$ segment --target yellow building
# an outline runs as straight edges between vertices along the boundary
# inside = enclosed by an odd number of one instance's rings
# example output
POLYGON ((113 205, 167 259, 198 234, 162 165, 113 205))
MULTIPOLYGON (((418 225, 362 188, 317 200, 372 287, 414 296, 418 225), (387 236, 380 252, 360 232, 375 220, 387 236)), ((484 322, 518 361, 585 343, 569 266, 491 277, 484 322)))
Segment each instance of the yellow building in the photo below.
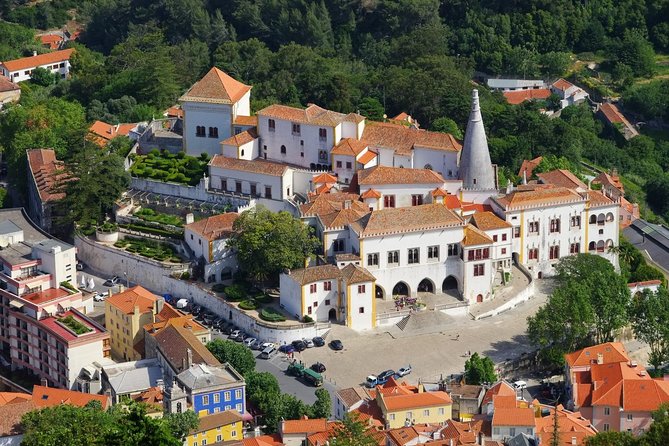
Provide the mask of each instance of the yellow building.
POLYGON ((390 378, 387 383, 376 388, 377 392, 376 402, 381 411, 387 428, 392 429, 402 427, 408 423, 415 424, 421 424, 425 423, 436 424, 452 419, 452 398, 444 391, 425 391, 422 385, 410 386, 404 383, 399 384, 394 378, 390 378))
POLYGON ((143 355, 144 325, 156 322, 156 317, 163 309, 165 301, 139 285, 122 292, 108 297, 105 301, 105 321, 106 329, 110 333, 112 358, 116 360, 132 361, 142 359, 143 355))
POLYGON ((242 416, 235 410, 228 410, 223 412, 219 412, 199 418, 199 427, 190 432, 186 438, 186 446, 201 446, 210 445, 218 442, 243 439, 243 427, 242 416))

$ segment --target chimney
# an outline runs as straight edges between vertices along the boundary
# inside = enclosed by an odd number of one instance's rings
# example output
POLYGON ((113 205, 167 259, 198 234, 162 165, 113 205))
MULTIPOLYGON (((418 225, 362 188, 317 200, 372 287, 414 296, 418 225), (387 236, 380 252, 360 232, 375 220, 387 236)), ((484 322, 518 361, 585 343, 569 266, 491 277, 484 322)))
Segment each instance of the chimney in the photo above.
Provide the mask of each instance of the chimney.
POLYGON ((157 298, 154 304, 154 314, 157 314, 161 312, 163 308, 165 302, 164 299, 160 298, 157 298))
POLYGON ((449 446, 454 446, 453 439, 451 439, 453 438, 449 439, 449 446))
POLYGON ((48 380, 46 378, 42 378, 41 381, 41 385, 44 387, 48 387, 48 380))
POLYGON ((34 49, 32 53, 33 57, 38 55, 37 51, 35 50, 34 49))
POLYGON ((122 293, 123 292, 125 288, 124 287, 121 283, 118 284, 119 292, 120 293, 122 293))
POLYGON ((186 213, 185 220, 186 224, 190 224, 194 222, 194 214, 192 213, 188 213, 187 215, 186 213))
POLYGON ((112 297, 113 293, 112 292, 112 288, 109 288, 108 291, 108 297, 112 297))
POLYGON ((597 356, 597 364, 601 364, 600 365, 604 363, 603 353, 598 353, 597 356))
POLYGON ((350 209, 352 204, 351 200, 345 200, 344 203, 344 209, 350 209))
POLYGON ((422 382, 419 382, 417 387, 418 389, 418 393, 423 393, 425 391, 424 388, 424 384, 423 386, 422 382))
POLYGON ((164 381, 161 379, 157 379, 156 381, 156 385, 162 392, 164 389, 164 381))
POLYGON ((187 349, 186 352, 187 369, 188 369, 192 366, 193 362, 193 358, 192 351, 191 349, 187 349))
POLYGON ((577 437, 572 437, 571 440, 571 445, 576 446, 577 444, 577 437))

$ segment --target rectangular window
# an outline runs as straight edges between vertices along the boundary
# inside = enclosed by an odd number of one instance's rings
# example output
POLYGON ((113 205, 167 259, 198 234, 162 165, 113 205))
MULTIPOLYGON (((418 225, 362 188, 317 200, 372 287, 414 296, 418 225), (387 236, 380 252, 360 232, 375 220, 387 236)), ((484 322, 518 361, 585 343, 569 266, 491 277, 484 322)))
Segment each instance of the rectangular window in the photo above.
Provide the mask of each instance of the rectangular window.
POLYGON ((231 392, 227 391, 224 395, 225 401, 230 401, 231 399, 231 392))
POLYGON ((203 405, 208 405, 209 403, 209 397, 208 395, 204 395, 203 398, 203 405))
POLYGON ((359 307, 359 314, 364 314, 365 310, 364 312, 364 307, 359 307))
POLYGON ((395 419, 395 415, 396 414, 393 413, 389 414, 389 419, 392 421, 396 420, 395 419))
POLYGON ((257 194, 257 188, 256 184, 251 184, 250 187, 250 193, 252 196, 256 196, 257 194))
POLYGON ((324 290, 327 291, 331 291, 332 286, 332 282, 330 281, 326 281, 322 284, 324 285, 324 290))
POLYGON ((474 277, 483 276, 485 272, 485 265, 483 264, 476 264, 478 265, 474 265, 474 277))
POLYGON ((411 196, 412 202, 412 206, 416 206, 424 204, 423 203, 423 197, 422 195, 414 194, 411 196))
POLYGON ((336 161, 336 167, 338 168, 342 168, 342 161, 336 161))
POLYGON ((395 206, 395 196, 393 195, 387 195, 385 196, 384 197, 384 208, 394 208, 395 206))
POLYGON ((501 250, 501 254, 504 255, 506 254, 507 250, 506 248, 502 248, 501 250))
POLYGON ((493 235, 493 242, 497 242, 498 240, 498 235, 493 235))
POLYGON ((445 409, 443 408, 439 408, 438 410, 438 414, 440 415, 444 415, 445 413, 445 409))
POLYGON ((205 137, 206 135, 206 130, 204 126, 196 126, 196 136, 199 137, 205 137))
POLYGON ((537 221, 533 221, 535 222, 529 222, 529 233, 532 234, 538 234, 539 232, 539 222, 537 221))
POLYGON ((274 132, 275 130, 275 120, 273 119, 269 119, 268 122, 268 129, 270 132, 274 132))
POLYGON ((326 299, 324 302, 325 305, 329 306, 330 304, 330 299, 326 299))
POLYGON ((606 416, 610 415, 610 408, 608 407, 604 407, 604 415, 606 415, 606 416))
POLYGON ((398 265, 399 263, 399 251, 394 250, 396 251, 389 251, 388 254, 388 264, 394 265, 398 265))
POLYGON ((580 228, 581 226, 581 217, 579 216, 572 216, 570 221, 571 223, 571 227, 575 227, 580 228))
POLYGON ((319 138, 322 142, 323 141, 327 139, 327 130, 324 128, 320 128, 319 131, 319 138))
POLYGON ((209 137, 212 138, 218 138, 218 128, 216 127, 209 127, 209 137))
POLYGON ((292 134, 298 136, 301 134, 301 128, 300 124, 297 124, 293 123, 292 126, 292 134))
POLYGON ((236 181, 235 184, 235 189, 236 193, 242 193, 242 182, 240 181, 236 181))
POLYGON ((627 414, 627 421, 631 421, 629 422, 633 421, 633 415, 631 414, 627 414))
POLYGON ((368 254, 367 259, 367 266, 378 266, 379 264, 379 258, 378 253, 371 253, 373 254, 368 254))
POLYGON ((504 233, 502 235, 502 241, 506 241, 507 239, 507 235, 508 234, 504 233))
POLYGON ((513 230, 513 237, 516 238, 520 238, 520 227, 514 227, 513 230))
POLYGON ((458 245, 456 244, 449 244, 448 247, 448 256, 450 257, 457 256, 459 253, 458 245))
POLYGON ((242 406, 242 404, 241 403, 237 403, 235 407, 238 412, 243 413, 242 406))
POLYGON ((317 308, 318 304, 318 302, 314 302, 312 306, 315 308, 317 308))
POLYGON ((315 284, 310 284, 310 294, 313 294, 317 292, 317 284, 313 283, 315 284))
POLYGON ((364 284, 360 284, 362 285, 358 285, 358 294, 361 294, 365 293, 366 285, 364 284))
POLYGON ((333 242, 333 250, 336 252, 340 252, 344 251, 345 247, 345 243, 344 239, 335 239, 333 242))
POLYGON ((271 186, 266 186, 265 189, 265 198, 271 199, 272 197, 272 190, 271 186))
POLYGON ((410 264, 414 264, 419 263, 419 248, 411 248, 409 249, 408 250, 408 263, 410 264))
POLYGON ((311 315, 312 313, 312 307, 310 306, 308 306, 307 309, 308 314, 311 315))
POLYGON ((553 246, 552 245, 549 249, 549 259, 553 260, 554 259, 558 259, 559 257, 559 246, 557 245, 553 246))
POLYGON ((216 438, 216 440, 217 442, 221 442, 222 440, 222 435, 218 434, 216 438))
POLYGON ((571 243, 570 246, 570 254, 578 254, 580 251, 580 243, 571 243))
POLYGON ((538 248, 533 248, 528 250, 528 259, 531 260, 537 260, 538 258, 538 248))
POLYGON ((610 425, 608 423, 604 423, 603 428, 604 432, 608 432, 610 429, 610 425))
POLYGON ((550 222, 550 233, 559 233, 560 231, 560 219, 558 218, 554 219, 551 219, 550 222))
POLYGON ((216 393, 213 395, 213 399, 214 403, 219 403, 220 401, 220 394, 216 393))
POLYGON ((429 416, 430 414, 430 413, 429 409, 424 409, 423 412, 423 416, 429 416))
POLYGON ((512 426, 509 430, 509 433, 511 437, 514 437, 516 434, 516 429, 513 427, 512 426))
POLYGON ((348 169, 352 169, 352 163, 350 162, 346 162, 346 168, 348 169))
POLYGON ((434 260, 438 260, 439 258, 439 246, 431 246, 429 247, 428 248, 428 259, 434 260))

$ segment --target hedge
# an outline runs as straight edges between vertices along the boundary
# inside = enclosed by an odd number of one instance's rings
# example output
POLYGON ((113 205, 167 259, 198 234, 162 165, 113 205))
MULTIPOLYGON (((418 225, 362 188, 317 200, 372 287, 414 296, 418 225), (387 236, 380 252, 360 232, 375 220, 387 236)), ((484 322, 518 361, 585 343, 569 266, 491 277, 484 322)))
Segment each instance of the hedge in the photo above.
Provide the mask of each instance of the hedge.
POLYGON ((233 302, 238 302, 246 299, 247 295, 246 290, 239 285, 235 284, 224 288, 224 292, 227 299, 233 302))
POLYGON ((212 291, 217 293, 224 292, 224 291, 226 287, 224 284, 219 283, 212 286, 212 291))
POLYGON ((243 310, 254 310, 258 308, 258 306, 256 302, 252 299, 246 299, 248 300, 244 300, 239 303, 239 308, 243 310))
POLYGON ((269 295, 265 294, 261 294, 254 297, 254 298, 256 302, 264 304, 270 303, 272 300, 272 299, 269 295))
POLYGON ((180 239, 183 234, 175 232, 167 231, 162 229, 146 226, 134 224, 129 224, 127 225, 122 225, 123 228, 129 229, 150 234, 158 235, 167 237, 172 238, 180 239))
POLYGON ((260 312, 260 318, 266 321, 271 322, 282 322, 286 320, 286 318, 281 314, 270 308, 263 308, 260 312))

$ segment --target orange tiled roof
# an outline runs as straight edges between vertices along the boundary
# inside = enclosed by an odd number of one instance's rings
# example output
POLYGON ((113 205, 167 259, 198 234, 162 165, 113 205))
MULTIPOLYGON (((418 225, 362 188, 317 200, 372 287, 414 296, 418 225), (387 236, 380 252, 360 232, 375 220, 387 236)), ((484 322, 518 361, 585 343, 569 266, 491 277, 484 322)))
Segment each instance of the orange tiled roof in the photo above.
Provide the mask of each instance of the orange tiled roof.
POLYGON ((209 163, 210 166, 231 170, 274 176, 282 176, 288 168, 286 165, 265 160, 259 159, 249 160, 229 158, 223 156, 223 155, 218 154, 213 157, 209 163))
POLYGON ((630 361, 628 355, 622 343, 618 342, 610 342, 608 343, 600 344, 582 349, 565 355, 565 360, 570 367, 575 367, 591 365, 593 360, 596 361, 599 354, 603 355, 604 364, 624 362, 630 361))
POLYGON ((251 142, 258 138, 255 128, 252 128, 247 130, 231 136, 220 143, 220 144, 225 145, 229 145, 238 147, 251 142))
POLYGON ((375 158, 377 157, 377 153, 372 150, 369 150, 363 154, 357 161, 364 166, 375 158))
POLYGON ((152 387, 142 392, 138 395, 133 398, 135 401, 151 405, 162 405, 164 397, 163 391, 160 387, 156 386, 157 387, 152 387))
POLYGON ((562 91, 564 91, 574 86, 572 83, 562 78, 560 78, 552 84, 553 87, 562 91))
POLYGON ((69 60, 75 49, 66 49, 64 50, 56 51, 48 53, 8 61, 0 62, 9 72, 13 72, 41 66, 49 64, 53 64, 69 60))
POLYGON ((233 231, 233 226, 239 215, 238 213, 230 212, 209 217, 196 221, 185 226, 184 228, 192 231, 198 234, 204 238, 210 241, 216 240, 230 235, 233 231))
POLYGON ((619 190, 619 191, 624 192, 624 186, 620 180, 620 177, 617 175, 612 175, 605 172, 601 172, 593 181, 593 184, 600 184, 612 187, 619 190))
POLYGON ((257 116, 243 116, 237 115, 239 116, 235 116, 233 123, 234 125, 245 126, 250 126, 257 127, 258 120, 257 116))
POLYGON ((89 128, 92 137, 91 139, 99 145, 104 146, 112 139, 118 136, 128 136, 131 130, 138 125, 135 123, 126 123, 115 125, 108 124, 101 121, 95 121, 89 128))
POLYGON ((39 36, 39 41, 40 39, 41 44, 46 45, 52 50, 57 50, 64 41, 63 37, 59 35, 53 34, 47 34, 39 36))
POLYGON ((36 404, 31 400, 20 402, 11 405, 0 406, 0 437, 6 437, 20 435, 24 433, 21 421, 22 415, 37 409, 36 404))
MULTIPOLYGON (((441 432, 441 438, 445 441, 445 445, 451 444, 448 440, 454 439, 454 445, 461 445, 476 444, 479 432, 481 432, 483 421, 479 420, 468 422, 460 422, 453 420, 447 420, 441 432)), ((427 445, 431 444, 429 441, 427 445)))
POLYGON ((418 439, 420 435, 418 431, 412 426, 407 427, 402 427, 388 430, 387 433, 388 438, 393 442, 392 444, 396 445, 401 446, 418 439))
POLYGON ((313 419, 309 419, 305 416, 304 418, 297 420, 286 420, 282 422, 282 432, 285 434, 296 434, 303 433, 307 434, 319 432, 327 431, 327 421, 325 418, 313 419))
POLYGON ((494 386, 487 390, 482 401, 482 406, 486 405, 493 401, 493 397, 498 395, 501 396, 511 396, 516 397, 516 392, 510 384, 505 381, 500 381, 494 385, 494 386))
POLYGON ((257 437, 252 438, 248 438, 241 440, 243 446, 285 446, 281 440, 281 436, 277 432, 277 434, 268 435, 264 435, 257 437))
POLYGON ((537 189, 524 191, 522 190, 516 190, 504 196, 492 198, 506 210, 512 210, 559 204, 582 202, 584 198, 573 190, 562 187, 551 187, 549 188, 537 189))
POLYGON ((434 197, 440 196, 444 197, 448 196, 448 192, 441 188, 435 188, 435 189, 431 191, 431 195, 434 197))
POLYGON ((132 314, 135 306, 139 307, 140 314, 149 312, 153 312, 154 305, 158 297, 141 286, 137 285, 121 293, 115 294, 105 300, 107 302, 114 307, 126 314, 132 314))
POLYGON ((371 168, 358 171, 358 185, 389 184, 443 184, 445 181, 441 175, 433 170, 425 169, 400 168, 383 166, 376 166, 371 168))
POLYGON ((161 322, 180 317, 185 315, 176 309, 166 302, 165 302, 160 312, 156 316, 156 321, 161 322))
POLYGON ((524 171, 528 180, 532 177, 533 171, 540 163, 542 160, 544 158, 540 156, 532 160, 523 160, 519 171, 518 176, 522 178, 523 176, 524 171))
POLYGON ((205 432, 235 423, 238 423, 242 421, 242 416, 236 410, 232 409, 233 410, 226 410, 222 412, 218 412, 200 417, 199 420, 198 427, 190 431, 189 436, 197 433, 205 432))
POLYGON ((404 394, 387 394, 381 396, 388 411, 394 411, 426 407, 452 405, 452 398, 446 392, 440 391, 425 391, 427 392, 404 394))
POLYGON ((462 204, 458 198, 455 195, 449 194, 448 195, 444 197, 444 204, 447 208, 452 210, 455 209, 460 209, 462 208, 462 204))
POLYGON ((364 268, 363 268, 352 263, 350 263, 340 270, 341 277, 345 284, 354 284, 368 282, 375 282, 376 278, 364 268))
POLYGON ((4 92, 20 90, 20 86, 10 81, 7 77, 0 75, 0 92, 4 92))
POLYGON ((361 198, 365 199, 370 198, 375 198, 377 199, 382 197, 382 194, 378 191, 376 189, 370 188, 361 194, 361 198))
POLYGON ((524 90, 508 91, 502 92, 509 104, 516 105, 529 100, 541 100, 546 99, 550 97, 551 93, 549 89, 532 89, 528 90, 524 90))
POLYGON ((306 109, 299 108, 277 104, 273 104, 257 112, 257 116, 265 116, 273 118, 312 125, 335 126, 345 121, 354 122, 359 122, 360 119, 364 120, 364 117, 354 114, 347 115, 325 109, 314 104, 309 104, 306 109))
POLYGON ((369 122, 365 127, 362 139, 370 145, 375 147, 392 149, 397 153, 401 155, 409 155, 415 146, 437 150, 452 151, 458 152, 462 149, 462 145, 450 134, 416 129, 397 124, 369 122))
POLYGON ((330 438, 331 438, 335 435, 342 424, 340 421, 327 421, 327 430, 311 434, 307 438, 307 445, 312 446, 322 446, 326 445, 330 438))
POLYGON ((361 153, 364 149, 368 147, 368 144, 364 141, 351 138, 344 138, 331 150, 331 154, 335 155, 339 155, 356 156, 361 153))
POLYGON ((471 218, 474 225, 479 229, 484 231, 511 228, 512 226, 511 224, 500 218, 492 212, 489 211, 485 212, 477 212, 473 214, 471 218))
POLYGON ((534 427, 534 411, 530 408, 524 408, 520 407, 508 408, 504 407, 502 408, 495 408, 493 414, 492 425, 496 427, 501 426, 530 426, 534 427))
POLYGON ((179 100, 184 101, 230 104, 237 103, 253 87, 243 84, 217 68, 213 67, 205 76, 194 84, 179 100))
POLYGON ((427 204, 418 206, 401 208, 390 208, 374 211, 352 224, 353 230, 358 233, 361 238, 368 237, 374 237, 383 235, 432 230, 463 225, 463 223, 459 216, 445 206, 437 204, 427 204))
POLYGON ((195 335, 206 334, 209 330, 193 319, 193 315, 183 315, 181 316, 172 318, 162 321, 158 321, 144 325, 144 330, 148 332, 158 332, 168 326, 179 326, 192 331, 195 335))
POLYGON ((340 271, 337 266, 330 264, 325 264, 301 269, 291 270, 289 276, 296 282, 303 286, 315 282, 325 280, 332 280, 340 277, 340 271))
POLYGON ((557 409, 558 421, 558 429, 560 441, 560 446, 572 446, 572 438, 576 438, 576 445, 581 446, 585 445, 585 439, 592 436, 596 435, 597 431, 591 426, 590 421, 582 417, 579 412, 571 412, 564 409, 562 405, 558 405, 557 408, 546 406, 541 407, 549 409, 547 414, 535 418, 536 435, 540 438, 540 444, 545 445, 551 444, 554 428, 554 414, 557 409))
POLYGON ((615 203, 609 198, 600 191, 594 190, 589 190, 587 193, 588 202, 590 207, 601 206, 609 206, 615 203))
POLYGON ((578 177, 568 170, 560 169, 538 173, 537 176, 544 184, 551 184, 558 187, 562 187, 574 189, 579 188, 585 190, 588 188, 586 184, 581 181, 578 177))
POLYGON ((184 115, 184 111, 181 107, 177 105, 178 106, 173 106, 169 108, 165 111, 165 114, 169 117, 175 117, 183 119, 184 115))
POLYGON ((27 401, 32 399, 31 395, 26 393, 10 392, 0 392, 0 406, 3 406, 7 404, 12 404, 20 402, 27 401))
POLYGON ((361 210, 350 208, 345 208, 326 214, 319 214, 318 217, 324 228, 328 229, 337 228, 341 228, 350 224, 358 220, 369 213, 369 209, 361 210))
POLYGON ((337 183, 337 180, 338 181, 336 177, 328 173, 323 173, 313 176, 312 181, 313 184, 318 184, 337 183))
POLYGON ((319 215, 325 215, 345 208, 347 201, 352 209, 363 212, 367 212, 368 210, 367 206, 359 200, 360 195, 344 192, 338 192, 334 193, 321 194, 313 198, 310 202, 300 205, 300 211, 303 217, 319 215))
POLYGON ((67 175, 62 171, 63 163, 57 160, 53 149, 32 149, 27 151, 28 165, 37 187, 38 193, 41 201, 46 202, 59 200, 65 197, 65 193, 56 191, 60 182, 66 181, 67 175))
POLYGON ((659 285, 661 285, 662 281, 660 280, 649 280, 645 281, 631 283, 629 283, 626 285, 630 288, 634 288, 638 286, 659 285))
POLYGON ((37 385, 33 387, 32 399, 36 406, 40 408, 56 406, 62 404, 69 404, 74 406, 83 407, 91 401, 99 401, 104 409, 110 406, 110 402, 109 397, 104 395, 98 395, 50 387, 39 386, 37 385))
POLYGON ((464 230, 464 236, 462 242, 462 246, 471 246, 488 245, 493 243, 493 240, 484 232, 469 223, 464 230))

